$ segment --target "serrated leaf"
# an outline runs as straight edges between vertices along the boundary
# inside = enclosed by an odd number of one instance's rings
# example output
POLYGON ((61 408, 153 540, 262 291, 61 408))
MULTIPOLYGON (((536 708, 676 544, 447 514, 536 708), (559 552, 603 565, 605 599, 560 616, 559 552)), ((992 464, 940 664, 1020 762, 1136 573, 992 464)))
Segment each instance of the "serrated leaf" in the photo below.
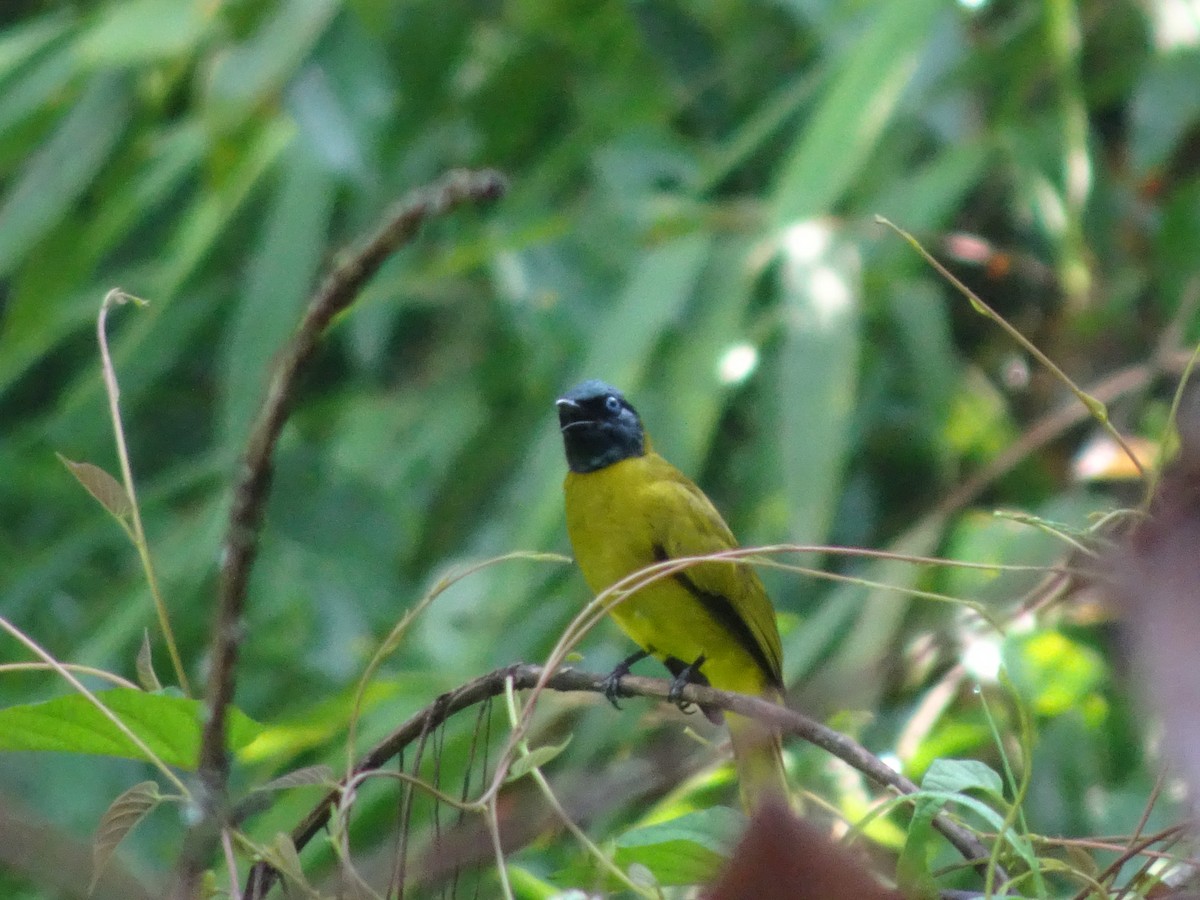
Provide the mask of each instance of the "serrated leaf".
POLYGON ((86 490, 112 515, 121 521, 132 512, 132 504, 123 485, 102 468, 90 463, 73 461, 60 454, 56 454, 57 457, 86 490))
MULTIPOLYGON (((145 760, 145 754, 91 702, 81 695, 73 694, 48 701, 0 709, 0 751, 42 751, 67 752, 145 760)), ((95 693, 96 698, 117 716, 164 763, 190 771, 196 767, 205 709, 202 702, 165 694, 151 694, 137 689, 119 688, 95 693)), ((238 709, 230 709, 228 720, 230 749, 236 750, 248 744, 262 728, 238 709)))
POLYGON ((162 801, 156 781, 145 781, 128 789, 118 796, 108 808, 98 824, 92 843, 93 871, 88 890, 89 895, 93 892, 115 849, 142 819, 162 801))
POLYGON ((318 785, 332 787, 336 785, 337 781, 331 766, 321 764, 295 770, 278 777, 254 789, 255 791, 266 792, 286 789, 296 787, 318 785))
POLYGON ((152 651, 148 629, 144 629, 142 642, 136 660, 136 670, 139 683, 143 689, 149 692, 154 692, 162 690, 162 686, 153 668, 152 651))
POLYGON ((513 782, 526 775, 533 769, 544 765, 559 755, 570 743, 572 737, 568 736, 561 744, 543 746, 534 749, 524 756, 517 759, 510 768, 506 782, 513 782))

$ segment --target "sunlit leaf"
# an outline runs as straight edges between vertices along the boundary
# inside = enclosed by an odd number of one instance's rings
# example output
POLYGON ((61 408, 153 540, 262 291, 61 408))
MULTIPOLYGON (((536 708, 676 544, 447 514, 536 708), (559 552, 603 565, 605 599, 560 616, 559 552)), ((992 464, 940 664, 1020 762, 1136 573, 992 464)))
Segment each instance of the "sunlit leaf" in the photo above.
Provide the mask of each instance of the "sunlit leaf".
MULTIPOLYGON (((39 703, 11 706, 0 710, 0 751, 54 751, 145 760, 146 756, 130 738, 85 697, 75 694, 39 703)), ((197 763, 204 712, 203 702, 162 694, 152 694, 130 688, 96 692, 97 698, 165 764, 189 770, 194 769, 197 763)), ((249 743, 261 728, 237 709, 231 709, 228 722, 229 747, 235 750, 249 743)))
POLYGON ((173 0, 127 0, 122 3, 108 6, 79 39, 77 49, 82 59, 91 66, 121 66, 139 64, 194 51, 216 16, 206 13, 201 5, 173 0))

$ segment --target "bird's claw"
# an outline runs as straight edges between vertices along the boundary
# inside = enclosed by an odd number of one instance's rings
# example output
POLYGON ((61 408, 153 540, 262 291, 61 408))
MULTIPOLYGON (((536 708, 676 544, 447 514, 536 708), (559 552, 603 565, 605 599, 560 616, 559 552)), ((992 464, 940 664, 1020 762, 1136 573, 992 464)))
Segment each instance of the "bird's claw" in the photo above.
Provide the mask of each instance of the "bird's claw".
POLYGON ((621 684, 621 679, 628 673, 619 671, 619 667, 611 672, 602 682, 602 688, 604 697, 611 703, 614 708, 620 710, 621 708, 617 701, 620 696, 622 691, 621 684))
POLYGON ((692 663, 681 669, 673 680, 667 695, 668 702, 672 703, 684 714, 692 714, 695 710, 695 704, 682 698, 682 692, 685 686, 694 682, 698 675, 703 680, 699 670, 706 658, 702 655, 692 663))
POLYGON ((639 650, 617 664, 602 683, 603 694, 610 703, 617 709, 621 709, 617 701, 618 697, 623 696, 621 681, 624 676, 630 673, 632 666, 649 655, 647 651, 639 650))

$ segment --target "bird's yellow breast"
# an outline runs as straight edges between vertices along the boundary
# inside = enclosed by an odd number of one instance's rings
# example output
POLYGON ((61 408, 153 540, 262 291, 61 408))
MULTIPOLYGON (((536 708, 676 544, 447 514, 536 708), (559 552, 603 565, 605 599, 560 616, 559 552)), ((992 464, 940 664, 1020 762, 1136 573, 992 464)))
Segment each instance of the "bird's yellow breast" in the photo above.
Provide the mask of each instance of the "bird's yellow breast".
MULTIPOLYGON (((568 533, 579 565, 589 586, 597 595, 629 575, 665 559, 711 553, 737 546, 726 524, 698 488, 653 451, 588 473, 568 472, 564 486, 568 533)), ((747 566, 728 563, 705 563, 677 576, 665 576, 619 601, 610 613, 624 632, 644 649, 660 659, 674 658, 688 665, 704 655, 703 673, 715 687, 746 692, 760 692, 772 681, 778 681, 778 638, 771 607, 759 580, 747 566), (720 603, 725 603, 735 618, 750 618, 749 635, 740 641, 730 634, 730 616, 721 614, 720 603), (709 594, 697 592, 697 584, 712 588, 709 594), (708 596, 721 602, 704 602, 708 596)))

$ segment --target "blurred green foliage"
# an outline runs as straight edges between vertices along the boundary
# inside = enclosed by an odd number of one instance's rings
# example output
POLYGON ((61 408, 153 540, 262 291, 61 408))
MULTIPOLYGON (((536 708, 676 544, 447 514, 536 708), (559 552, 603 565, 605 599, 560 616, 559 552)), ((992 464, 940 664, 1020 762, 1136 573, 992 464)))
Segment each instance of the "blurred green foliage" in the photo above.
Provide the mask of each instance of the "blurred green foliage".
MULTIPOLYGON (((352 689, 380 638, 451 567, 514 550, 566 550, 553 398, 581 376, 619 383, 641 411, 661 452, 704 485, 745 543, 839 544, 990 563, 1047 565, 1066 556, 1067 544, 1028 524, 987 517, 998 506, 1085 528, 1090 516, 1137 500, 1136 490, 1073 480, 1069 461, 1089 429, 1064 427, 958 504, 946 498, 1069 397, 872 216, 880 213, 913 233, 1084 386, 1197 336, 1190 295, 1200 237, 1200 180, 1196 176, 1200 24, 1169 0, 1089 3, 797 0, 779 2, 378 0, 24 0, 0 12, 0 613, 61 659, 133 676, 139 643, 155 622, 144 575, 124 535, 59 464, 54 452, 117 470, 93 327, 101 298, 114 285, 151 302, 115 312, 109 327, 146 531, 192 680, 201 684, 229 486, 272 359, 324 271, 402 195, 454 166, 497 166, 512 182, 501 204, 437 221, 387 265, 324 343, 284 437, 250 600, 237 704, 267 729, 235 773, 239 789, 301 764, 342 760, 352 689)), ((897 752, 916 777, 939 755, 1001 759, 967 678, 920 729, 913 722, 980 626, 962 607, 904 594, 910 588, 980 602, 1005 624, 1039 574, 927 568, 817 553, 791 560, 897 587, 897 591, 764 571, 786 625, 787 671, 806 709, 845 713, 872 751, 897 752)), ((1102 627, 1059 623, 1025 623, 1001 649, 1036 726, 1026 825, 1040 834, 1115 835, 1134 828, 1155 777, 1102 627)), ((500 664, 542 659, 587 594, 567 566, 510 562, 467 577, 435 602, 373 684, 359 735, 364 745, 447 689, 500 664)), ((576 735, 549 770, 601 837, 620 834, 668 784, 642 751, 680 725, 671 713, 552 702, 546 728, 576 735)), ((58 754, 0 754, 0 804, 85 835, 115 795, 148 774, 145 765, 58 754)), ((161 810, 120 855, 151 884, 170 868, 182 822, 161 810)), ((1148 371, 1111 413, 1128 433, 1163 420, 1163 388, 1148 371)), ((796 748, 797 780, 848 810, 856 788, 811 748, 796 748)), ((357 844, 365 856, 387 852, 394 795, 364 790, 357 844)), ((581 852, 567 839, 540 843, 518 856, 529 894, 581 852)), ((67 693, 53 675, 3 673, 0 700, 7 707, 67 693)), ((293 824, 317 795, 300 791, 248 825, 263 840, 293 824)), ((53 883, 10 858, 0 894, 59 897, 53 883)), ((585 641, 583 666, 605 671, 629 649, 607 625, 585 641)), ((996 687, 994 713, 1007 734, 1019 730, 1009 695, 996 687)), ((470 727, 449 731, 446 759, 466 756, 470 727)), ((690 771, 703 750, 675 741, 690 771)), ((28 658, 6 637, 3 661, 28 658)), ((158 675, 170 670, 156 638, 158 675)))

